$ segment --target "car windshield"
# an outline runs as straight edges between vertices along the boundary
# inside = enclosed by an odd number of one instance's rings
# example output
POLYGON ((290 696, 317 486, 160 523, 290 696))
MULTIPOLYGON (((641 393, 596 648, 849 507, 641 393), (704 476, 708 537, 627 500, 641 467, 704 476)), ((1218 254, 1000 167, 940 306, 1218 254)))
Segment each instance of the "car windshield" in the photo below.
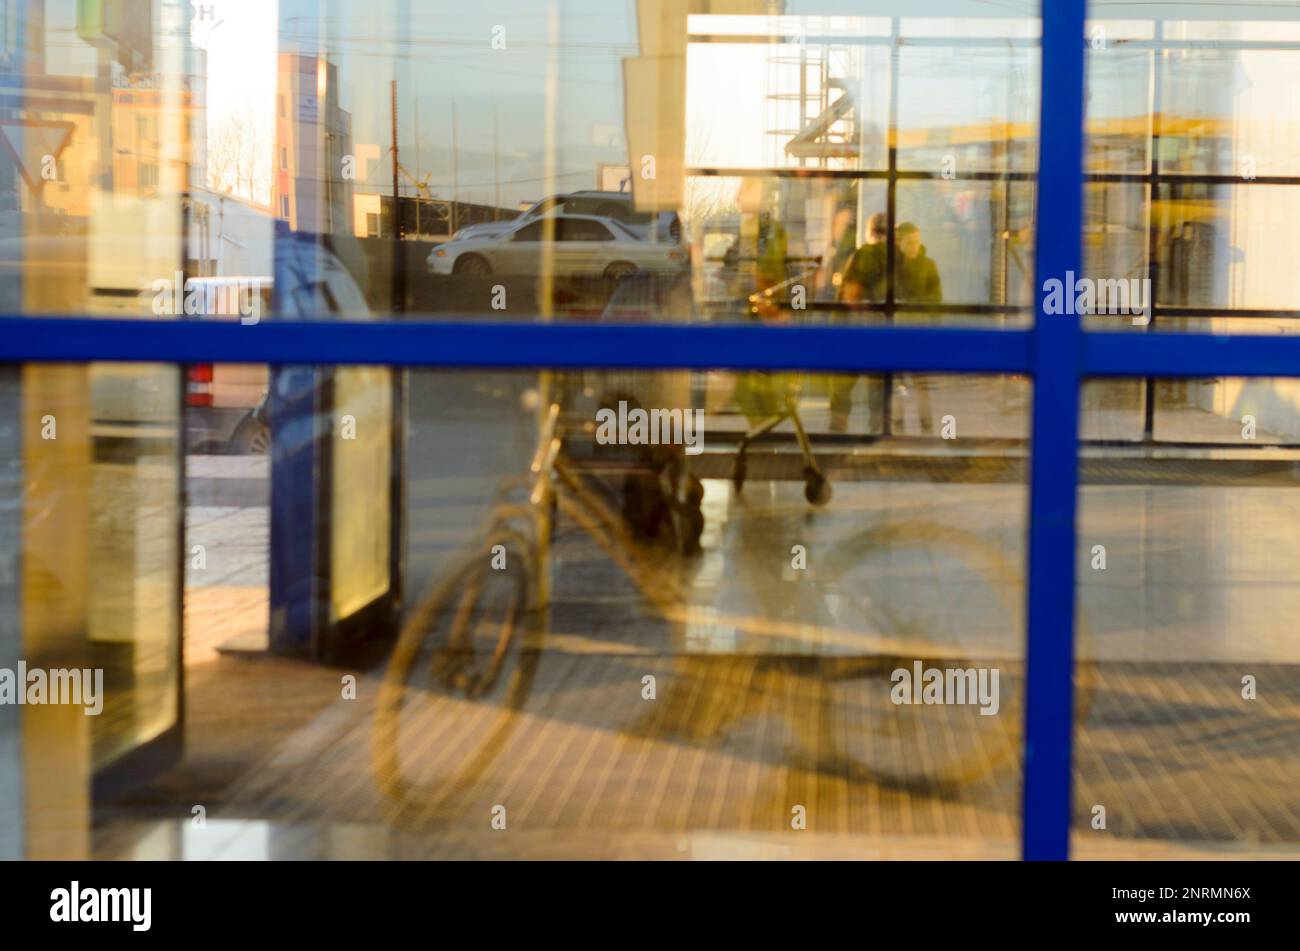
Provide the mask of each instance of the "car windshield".
POLYGON ((552 197, 541 200, 534 204, 522 217, 526 219, 530 219, 538 217, 560 208, 567 199, 567 196, 552 196, 552 197))

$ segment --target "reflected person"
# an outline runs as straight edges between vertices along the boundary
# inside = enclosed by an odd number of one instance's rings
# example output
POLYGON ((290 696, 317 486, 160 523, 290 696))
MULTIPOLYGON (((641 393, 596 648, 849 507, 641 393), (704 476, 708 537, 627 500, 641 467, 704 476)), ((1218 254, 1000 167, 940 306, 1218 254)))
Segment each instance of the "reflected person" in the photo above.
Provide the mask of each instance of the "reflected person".
MULTIPOLYGON (((842 274, 839 292, 839 301, 850 304, 885 300, 886 289, 888 224, 886 214, 877 212, 868 218, 864 244, 856 250, 842 274)), ((830 412, 830 432, 845 433, 852 407, 852 392, 861 374, 836 374, 831 377, 829 388, 830 412)), ((852 308, 838 312, 835 323, 855 323, 856 311, 852 308)))
POLYGON ((911 222, 903 222, 896 229, 897 254, 896 269, 895 297, 898 301, 936 303, 942 302, 942 290, 940 276, 936 263, 928 257, 918 226, 911 222))
MULTIPOLYGON (((791 317, 776 297, 788 279, 788 234, 779 217, 777 203, 768 199, 764 180, 758 176, 742 179, 736 198, 737 209, 740 214, 739 233, 727 257, 736 265, 740 292, 750 311, 750 317, 764 323, 788 323, 791 317)), ((787 372, 748 371, 737 375, 733 399, 751 426, 787 411, 791 388, 798 377, 787 372)))
MULTIPOLYGON (((911 222, 902 222, 896 228, 896 255, 895 298, 901 303, 942 303, 942 287, 937 265, 926 253, 919 227, 911 222)), ((925 379, 909 375, 905 377, 916 387, 919 423, 922 433, 932 432, 932 413, 928 385, 925 379)), ((900 387, 902 395, 907 396, 907 383, 902 383, 900 387)))

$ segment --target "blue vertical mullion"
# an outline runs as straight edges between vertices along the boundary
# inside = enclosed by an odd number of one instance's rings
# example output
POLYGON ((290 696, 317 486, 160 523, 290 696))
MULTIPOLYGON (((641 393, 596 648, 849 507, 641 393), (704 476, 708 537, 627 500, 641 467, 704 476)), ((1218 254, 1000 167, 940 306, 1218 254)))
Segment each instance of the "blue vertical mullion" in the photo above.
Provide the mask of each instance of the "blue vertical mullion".
POLYGON ((1039 177, 1035 274, 1037 306, 1033 341, 1034 384, 1030 500, 1022 856, 1030 860, 1068 859, 1071 803, 1072 690, 1078 423, 1081 342, 1078 318, 1044 314, 1042 288, 1048 279, 1066 280, 1067 271, 1079 273, 1081 230, 1085 0, 1043 0, 1039 177))

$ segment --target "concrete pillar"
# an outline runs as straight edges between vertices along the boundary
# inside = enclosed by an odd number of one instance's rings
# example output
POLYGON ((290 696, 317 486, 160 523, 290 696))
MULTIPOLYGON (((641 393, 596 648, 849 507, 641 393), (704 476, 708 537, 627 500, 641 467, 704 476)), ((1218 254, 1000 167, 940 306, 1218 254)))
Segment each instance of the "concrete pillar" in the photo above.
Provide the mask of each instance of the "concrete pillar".
MULTIPOLYGON (((84 365, 24 365, 20 407, 22 453, 19 624, 21 653, 29 668, 82 668, 90 665, 87 636, 87 564, 91 463, 89 422, 90 398, 88 371, 84 365), (53 418, 55 438, 49 438, 49 419, 53 418)), ((20 706, 26 859, 74 859, 90 857, 91 719, 75 704, 20 706)))

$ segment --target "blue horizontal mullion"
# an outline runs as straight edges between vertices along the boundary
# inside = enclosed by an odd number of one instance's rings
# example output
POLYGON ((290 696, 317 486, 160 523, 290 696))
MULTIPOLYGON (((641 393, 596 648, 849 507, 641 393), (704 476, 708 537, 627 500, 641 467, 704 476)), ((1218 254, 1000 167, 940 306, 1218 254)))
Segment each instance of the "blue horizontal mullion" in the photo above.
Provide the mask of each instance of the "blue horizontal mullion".
MULTIPOLYGON (((981 373, 1033 371, 1032 331, 886 327, 711 325, 652 325, 395 322, 263 322, 253 327, 231 322, 121 320, 45 317, 0 317, 0 362, 61 361, 253 362, 468 367, 653 367, 981 373)), ((1085 376, 1300 376, 1300 336, 1092 332, 1082 334, 1081 372, 1085 376)))
POLYGON ((1082 336, 1082 361, 1084 374, 1088 376, 1145 376, 1178 378, 1214 376, 1300 376, 1300 336, 1246 335, 1228 337, 1208 334, 1167 332, 1136 333, 1124 332, 1091 332, 1082 336))
POLYGON ((456 367, 571 368, 583 367, 804 370, 808 371, 1027 372, 1033 364, 1029 331, 880 327, 661 324, 657 325, 391 322, 265 322, 246 326, 234 321, 213 322, 2 317, 0 321, 0 362, 63 361, 237 362, 279 364, 353 364, 456 367))

